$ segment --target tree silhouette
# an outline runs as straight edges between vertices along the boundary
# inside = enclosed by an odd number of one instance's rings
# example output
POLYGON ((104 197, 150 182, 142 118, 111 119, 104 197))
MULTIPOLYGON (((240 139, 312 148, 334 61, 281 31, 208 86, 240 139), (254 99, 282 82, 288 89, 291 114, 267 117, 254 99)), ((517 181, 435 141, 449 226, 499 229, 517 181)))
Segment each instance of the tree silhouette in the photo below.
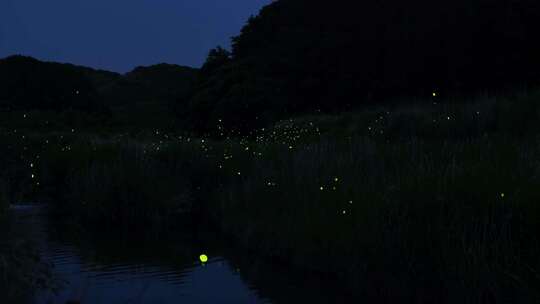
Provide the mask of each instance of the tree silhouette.
POLYGON ((320 0, 281 0, 273 2, 262 9, 258 15, 250 18, 237 37, 232 38, 232 54, 222 49, 212 50, 188 103, 193 108, 198 108, 195 120, 211 120, 232 109, 239 110, 236 126, 254 123, 253 128, 265 122, 252 117, 271 120, 299 113, 314 111, 341 111, 371 103, 385 102, 400 97, 429 96, 434 88, 445 94, 468 94, 487 89, 497 90, 508 86, 539 83, 540 75, 540 45, 534 29, 540 28, 540 3, 530 0, 454 0, 436 1, 418 0, 404 1, 392 0, 383 2, 374 0, 329 2, 320 0))

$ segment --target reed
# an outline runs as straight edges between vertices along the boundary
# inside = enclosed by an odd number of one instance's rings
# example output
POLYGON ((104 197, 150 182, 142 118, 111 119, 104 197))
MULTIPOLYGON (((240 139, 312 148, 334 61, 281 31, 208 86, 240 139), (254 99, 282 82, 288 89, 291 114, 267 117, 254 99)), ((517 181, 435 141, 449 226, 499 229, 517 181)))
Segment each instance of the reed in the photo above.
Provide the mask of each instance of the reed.
POLYGON ((463 142, 414 140, 392 144, 377 142, 369 138, 361 137, 340 142, 329 139, 294 149, 271 147, 264 151, 265 159, 238 157, 249 163, 240 176, 234 176, 235 169, 230 169, 230 182, 218 192, 212 202, 216 220, 225 232, 244 247, 301 267, 331 273, 338 273, 356 288, 367 292, 381 289, 390 295, 412 298, 421 296, 418 287, 438 282, 431 290, 432 294, 455 290, 450 295, 464 296, 458 301, 473 301, 472 297, 484 293, 499 299, 502 291, 537 296, 538 278, 534 279, 540 266, 539 258, 531 253, 540 251, 537 230, 540 226, 539 194, 537 190, 540 186, 538 158, 540 145, 539 139, 526 143, 506 138, 482 138, 463 142), (381 278, 374 281, 364 278, 381 278))
MULTIPOLYGON (((540 298, 540 237, 540 158, 539 100, 537 92, 509 97, 485 96, 466 103, 451 100, 423 102, 407 106, 376 107, 352 114, 301 117, 280 122, 249 137, 209 139, 155 133, 154 138, 67 136, 60 140, 57 135, 39 148, 39 165, 35 171, 42 184, 32 193, 52 195, 54 206, 66 216, 87 227, 102 225, 122 229, 166 227, 171 223, 188 219, 214 223, 229 239, 240 247, 294 266, 334 275, 362 296, 387 302, 402 298, 413 303, 446 302, 478 303, 512 301, 532 304, 540 298)), ((37 136, 34 141, 43 143, 44 139, 37 136)))

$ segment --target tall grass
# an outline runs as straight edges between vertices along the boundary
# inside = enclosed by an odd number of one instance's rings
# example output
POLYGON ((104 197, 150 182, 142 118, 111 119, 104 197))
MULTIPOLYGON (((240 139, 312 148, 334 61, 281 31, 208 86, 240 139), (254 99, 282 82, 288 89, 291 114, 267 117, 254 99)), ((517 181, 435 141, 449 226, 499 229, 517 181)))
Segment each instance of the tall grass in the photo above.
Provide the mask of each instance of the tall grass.
POLYGON ((35 193, 52 195, 56 207, 78 223, 126 229, 147 228, 185 219, 185 214, 211 220, 228 236, 242 247, 305 269, 334 274, 363 296, 385 302, 396 301, 418 303, 486 303, 513 302, 534 303, 540 301, 540 237, 540 157, 539 100, 536 93, 503 98, 487 96, 470 103, 432 101, 411 106, 376 107, 362 112, 330 116, 303 117, 284 121, 259 132, 255 138, 224 139, 219 141, 160 135, 152 140, 103 139, 86 137, 65 138, 39 145, 39 163, 35 172, 41 182, 35 193))
POLYGON ((503 292, 537 297, 539 261, 540 246, 537 231, 540 226, 540 192, 539 163, 540 141, 525 143, 503 138, 484 138, 458 143, 443 140, 436 142, 417 140, 398 144, 378 143, 369 138, 361 137, 341 142, 329 140, 291 150, 286 148, 265 151, 265 159, 253 158, 241 177, 231 177, 232 181, 217 193, 213 201, 216 219, 224 230, 246 247, 306 268, 340 274, 356 287, 367 293, 377 290, 386 294, 414 299, 426 295, 418 288, 423 285, 435 295, 447 290, 449 296, 463 296, 455 301, 478 302, 481 294, 500 299, 503 292))
POLYGON ((318 141, 292 145, 232 141, 218 142, 177 143, 162 147, 120 144, 98 148, 93 160, 70 173, 65 191, 70 194, 68 201, 77 213, 93 219, 131 227, 144 225, 157 214, 157 222, 180 206, 202 208, 203 216, 212 218, 225 234, 245 248, 305 269, 335 274, 364 295, 389 301, 396 297, 416 302, 428 301, 480 303, 492 299, 498 301, 507 298, 526 303, 538 300, 540 242, 537 232, 540 227, 540 158, 540 137, 529 136, 527 141, 502 135, 489 136, 461 140, 412 138, 395 142, 364 136, 341 138, 323 137, 318 141), (184 205, 170 198, 183 193, 190 193, 190 205, 184 205), (163 177, 173 182, 162 183, 163 177))
POLYGON ((537 93, 509 98, 486 97, 469 104, 453 102, 405 107, 378 107, 371 111, 333 116, 308 117, 284 121, 257 138, 257 142, 232 143, 227 149, 228 156, 218 162, 222 171, 219 185, 207 185, 206 192, 212 192, 209 211, 222 230, 244 247, 301 267, 331 273, 337 273, 361 293, 379 300, 407 299, 413 302, 463 302, 472 303, 513 301, 535 303, 540 299, 540 242, 538 232, 540 225, 540 139, 538 129, 540 99, 537 93))
MULTIPOLYGON (((486 134, 507 134, 520 137, 538 134, 540 127, 537 122, 540 118, 540 90, 521 92, 506 96, 498 96, 484 95, 469 99, 437 98, 404 102, 393 105, 373 105, 361 111, 348 112, 337 115, 318 115, 308 116, 282 121, 265 133, 271 136, 273 132, 286 137, 290 137, 291 132, 302 133, 302 138, 306 138, 306 134, 326 134, 336 138, 347 137, 353 135, 363 135, 376 138, 393 139, 400 139, 414 137, 426 139, 437 139, 444 138, 458 140, 480 137, 486 134)), ((269 137, 276 139, 274 135, 269 137)))
POLYGON ((119 143, 80 143, 72 145, 68 156, 56 151, 49 151, 44 157, 48 163, 42 167, 41 174, 45 180, 53 178, 60 187, 55 196, 54 206, 59 213, 69 215, 72 221, 89 224, 120 230, 125 229, 133 230, 139 228, 149 229, 153 227, 165 226, 177 217, 189 212, 193 203, 190 181, 181 167, 172 166, 170 162, 159 159, 153 146, 127 141, 119 143))

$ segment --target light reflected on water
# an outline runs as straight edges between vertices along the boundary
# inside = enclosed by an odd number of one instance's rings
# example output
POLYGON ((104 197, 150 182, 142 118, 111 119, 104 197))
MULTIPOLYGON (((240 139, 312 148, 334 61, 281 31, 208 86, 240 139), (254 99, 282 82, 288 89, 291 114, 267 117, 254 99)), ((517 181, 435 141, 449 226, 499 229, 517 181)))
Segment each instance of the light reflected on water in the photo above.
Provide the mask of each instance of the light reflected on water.
POLYGON ((64 303, 69 300, 76 299, 84 303, 270 303, 270 301, 259 298, 255 292, 249 288, 233 270, 226 260, 218 258, 211 260, 203 266, 195 264, 181 269, 159 265, 145 264, 100 264, 82 261, 76 252, 70 251, 59 251, 50 256, 56 266, 54 272, 68 284, 56 295, 50 292, 40 292, 36 297, 36 304, 59 303, 64 303))
POLYGON ((230 251, 225 250, 228 258, 224 258, 219 249, 207 247, 187 238, 176 238, 172 241, 162 241, 158 244, 154 241, 141 242, 125 241, 121 239, 99 240, 82 240, 75 238, 66 238, 59 227, 52 224, 39 207, 27 206, 17 206, 11 209, 19 222, 28 229, 27 233, 36 243, 44 260, 54 265, 53 273, 60 282, 62 287, 56 294, 51 291, 40 291, 36 294, 34 304, 63 304, 74 299, 82 304, 173 303, 292 303, 298 301, 306 301, 310 303, 331 303, 341 297, 324 282, 296 276, 259 260, 250 260, 240 257, 234 257, 234 263, 230 259, 230 251), (200 262, 206 257, 206 262, 200 262))

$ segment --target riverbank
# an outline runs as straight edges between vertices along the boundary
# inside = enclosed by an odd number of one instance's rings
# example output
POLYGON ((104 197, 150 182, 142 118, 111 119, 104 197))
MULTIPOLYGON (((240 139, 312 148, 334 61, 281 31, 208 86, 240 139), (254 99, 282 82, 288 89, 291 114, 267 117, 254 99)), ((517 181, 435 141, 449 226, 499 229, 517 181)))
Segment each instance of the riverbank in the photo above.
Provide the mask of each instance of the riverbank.
POLYGON ((480 297, 502 297, 501 291, 534 298, 538 260, 538 208, 535 203, 539 198, 538 165, 533 159, 540 152, 538 139, 525 143, 513 139, 486 137, 466 142, 422 141, 401 142, 395 145, 366 138, 352 138, 347 141, 324 141, 291 149, 285 146, 229 145, 225 150, 223 144, 172 145, 148 158, 136 147, 128 148, 105 162, 95 161, 70 174, 64 192, 68 196, 59 207, 74 221, 89 229, 98 222, 105 227, 135 231, 161 229, 181 219, 210 220, 240 248, 304 269, 331 274, 347 283, 351 289, 364 293, 371 298, 397 297, 421 301, 421 297, 441 296, 440 301, 482 301, 480 297), (216 154, 200 154, 206 148, 216 154), (182 209, 190 213, 190 217, 181 216, 182 209))
POLYGON ((11 214, 13 210, 9 209, 0 218, 0 300, 4 303, 28 303, 38 290, 52 290, 56 287, 56 283, 51 273, 51 265, 43 261, 36 245, 21 227, 14 223, 11 214))
POLYGON ((537 203, 540 199, 540 133, 534 123, 539 111, 534 98, 528 96, 523 103, 528 106, 518 110, 512 108, 513 100, 488 99, 469 104, 426 105, 408 109, 380 108, 352 115, 308 117, 284 121, 251 137, 239 138, 205 139, 156 133, 153 139, 79 137, 75 134, 17 137, 23 147, 35 147, 21 150, 23 169, 13 170, 19 173, 18 185, 26 185, 26 195, 47 195, 60 216, 67 218, 87 233, 96 227, 140 232, 165 229, 182 221, 196 221, 203 225, 214 225, 238 247, 297 268, 331 275, 337 278, 360 298, 382 302, 395 301, 417 303, 481 303, 506 299, 521 303, 534 303, 539 299, 540 209, 537 203))

